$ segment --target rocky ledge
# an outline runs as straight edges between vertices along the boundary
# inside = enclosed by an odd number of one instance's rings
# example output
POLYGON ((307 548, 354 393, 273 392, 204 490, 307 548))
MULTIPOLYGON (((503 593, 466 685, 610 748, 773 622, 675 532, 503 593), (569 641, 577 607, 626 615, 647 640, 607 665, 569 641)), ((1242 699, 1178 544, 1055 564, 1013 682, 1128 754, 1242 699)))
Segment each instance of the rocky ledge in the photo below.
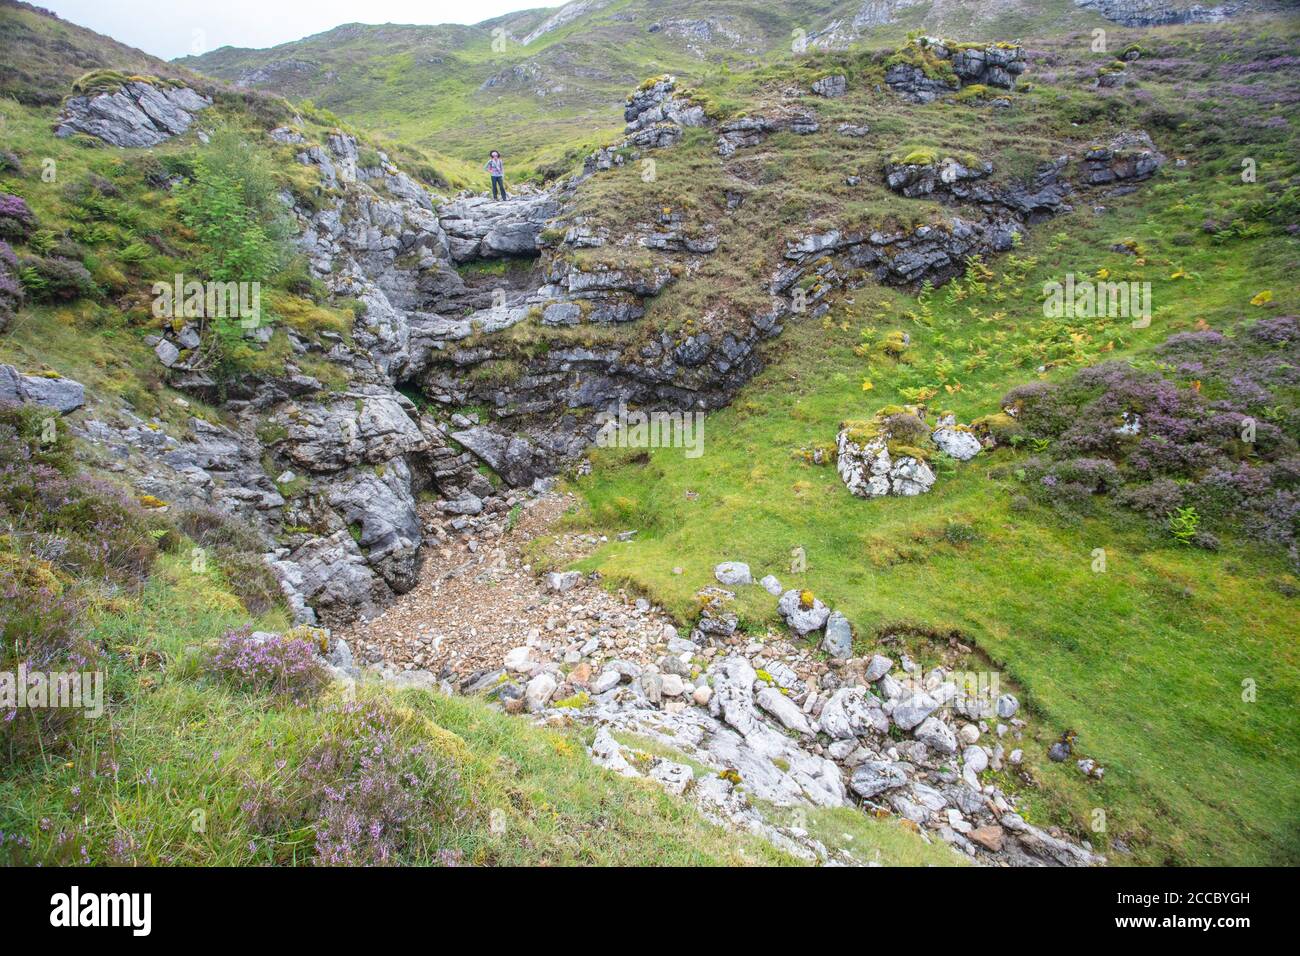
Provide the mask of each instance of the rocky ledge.
POLYGON ((1014 44, 1001 43, 985 45, 971 44, 956 44, 936 38, 922 36, 911 41, 894 55, 886 68, 885 81, 891 90, 913 102, 927 103, 969 86, 980 86, 997 89, 1013 90, 1017 77, 1027 69, 1022 49, 1014 44))
POLYGON ((115 146, 137 148, 150 147, 189 129, 197 113, 211 106, 213 100, 187 87, 145 79, 132 79, 116 90, 71 97, 66 101, 55 130, 56 136, 67 137, 79 133, 95 136, 115 146))
POLYGON ((11 365, 0 365, 0 404, 22 404, 29 403, 43 406, 61 414, 67 414, 85 405, 85 390, 80 383, 57 375, 44 373, 24 374, 11 365))
POLYGON ((1142 27, 1163 26, 1187 23, 1215 23, 1220 22, 1238 13, 1245 4, 1238 2, 1228 2, 1209 5, 1204 5, 1186 0, 1075 0, 1076 5, 1093 10, 1107 19, 1127 27, 1142 27))

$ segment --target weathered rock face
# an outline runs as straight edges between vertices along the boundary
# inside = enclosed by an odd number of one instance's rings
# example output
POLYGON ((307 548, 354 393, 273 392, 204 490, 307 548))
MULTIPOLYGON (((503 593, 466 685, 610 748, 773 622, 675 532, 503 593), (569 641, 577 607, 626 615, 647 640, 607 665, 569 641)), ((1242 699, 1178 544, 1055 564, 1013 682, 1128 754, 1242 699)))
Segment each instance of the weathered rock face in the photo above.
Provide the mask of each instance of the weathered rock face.
POLYGON ((1107 186, 1111 184, 1145 180, 1156 173, 1166 161, 1166 157, 1158 151, 1146 131, 1137 130, 1122 133, 1107 144, 1090 148, 1083 157, 1083 164, 1086 184, 1093 186, 1107 186))
POLYGON ((815 94, 829 98, 836 98, 846 95, 848 87, 847 77, 842 74, 834 74, 814 81, 811 88, 815 94))
POLYGON ((700 105, 678 95, 676 77, 664 76, 648 86, 641 87, 630 96, 625 107, 626 134, 633 134, 659 124, 666 123, 682 127, 697 127, 706 125, 708 121, 704 110, 700 105))
POLYGON ((1071 211, 1072 207, 1067 201, 1073 191, 1072 185, 1062 177, 1068 162, 1068 157, 1061 157, 1056 160, 1042 164, 1031 180, 1006 187, 996 195, 994 201, 1010 211, 1024 222, 1032 224, 1054 215, 1071 211))
POLYGON ((316 167, 331 198, 322 208, 295 209, 302 227, 300 242, 317 277, 336 293, 358 297, 367 306, 354 327, 352 344, 331 331, 309 338, 285 328, 293 353, 321 352, 347 374, 349 386, 333 393, 288 362, 283 375, 225 382, 222 394, 188 356, 200 345, 201 328, 169 329, 153 343, 175 386, 220 398, 238 425, 229 429, 194 418, 188 440, 175 440, 153 425, 126 417, 85 423, 86 438, 119 461, 113 466, 129 473, 136 488, 178 505, 206 504, 245 519, 266 537, 268 563, 278 575, 291 607, 302 621, 338 624, 367 613, 415 584, 423 535, 414 495, 427 488, 448 501, 492 493, 490 482, 476 472, 473 454, 452 450, 443 430, 393 387, 425 368, 434 352, 472 333, 471 323, 445 319, 428 309, 435 303, 456 306, 474 298, 455 271, 432 197, 379 154, 378 165, 362 166, 354 139, 333 133, 321 144, 307 144, 300 133, 285 127, 270 132, 277 142, 303 146, 298 161, 316 167))
POLYGON ((332 402, 301 406, 291 405, 270 417, 270 424, 284 429, 285 437, 272 442, 272 447, 300 467, 318 473, 334 472, 359 464, 377 465, 427 447, 426 441, 411 413, 415 411, 409 400, 395 392, 372 388, 368 393, 332 402))
POLYGON ((927 76, 922 68, 906 64, 894 64, 887 68, 884 80, 891 90, 912 102, 923 104, 932 102, 940 97, 957 91, 960 85, 955 77, 939 77, 927 76))
POLYGON ((969 167, 956 158, 948 156, 933 162, 914 163, 900 162, 887 162, 885 168, 886 184, 893 190, 908 198, 927 196, 938 190, 949 193, 957 198, 979 201, 987 191, 979 192, 972 190, 969 184, 984 178, 993 172, 992 164, 987 162, 969 167))
POLYGON ((194 114, 211 106, 212 100, 187 87, 131 81, 115 91, 69 98, 59 118, 55 133, 60 138, 82 133, 97 137, 115 146, 140 148, 152 146, 188 130, 194 119, 194 114))
POLYGON ((532 483, 533 479, 552 473, 558 461, 522 438, 502 433, 483 426, 477 426, 471 429, 455 432, 451 436, 475 454, 508 482, 516 486, 524 486, 532 483))
POLYGON ((809 135, 819 132, 820 126, 814 113, 801 110, 789 110, 769 116, 750 116, 728 121, 719 126, 718 153, 725 158, 731 156, 739 149, 753 147, 775 132, 788 131, 796 135, 809 135))
POLYGON ((448 237, 451 257, 458 262, 469 262, 474 260, 538 255, 540 247, 539 239, 549 220, 559 213, 559 205, 550 195, 521 195, 502 202, 483 197, 466 198, 439 206, 437 211, 440 225, 448 237))
POLYGON ((345 528, 323 537, 312 537, 286 555, 272 559, 268 563, 280 579, 287 598, 296 616, 305 621, 315 622, 318 616, 327 621, 345 621, 370 612, 385 599, 384 591, 357 544, 345 528))
POLYGON ((411 475, 404 458, 398 456, 380 466, 354 469, 325 483, 322 491, 331 506, 351 528, 357 529, 355 539, 366 559, 395 593, 404 593, 415 586, 418 567, 418 556, 423 535, 411 486, 411 475))
POLYGON ((1186 0, 1075 0, 1076 5, 1093 10, 1107 19, 1129 27, 1145 27, 1189 23, 1207 23, 1220 22, 1239 12, 1246 5, 1240 2, 1228 2, 1211 5, 1204 5, 1186 0))
POLYGON ((1004 89, 1013 89, 1017 77, 1026 69, 1022 48, 1007 44, 994 44, 981 49, 960 49, 951 56, 953 69, 964 85, 979 84, 1004 89))
POLYGON ((55 376, 22 374, 12 365, 0 365, 0 403, 24 404, 29 403, 44 406, 65 415, 85 404, 84 386, 74 380, 55 376))
POLYGON ((792 263, 774 276, 770 288, 774 295, 786 296, 809 274, 818 279, 810 290, 805 290, 803 306, 817 316, 829 305, 824 300, 855 270, 865 270, 877 283, 916 286, 927 279, 937 285, 963 272, 966 258, 976 254, 990 256, 1013 248, 1013 236, 1023 230, 1019 222, 1008 214, 990 214, 980 221, 954 215, 945 226, 922 226, 909 233, 900 231, 843 232, 838 230, 807 236, 788 245, 785 257, 792 263))
POLYGON ((910 61, 891 64, 886 71, 885 82, 894 92, 915 103, 927 103, 972 84, 1008 90, 1013 89, 1017 78, 1026 68, 1022 48, 1011 44, 992 44, 985 46, 950 46, 934 37, 920 37, 903 49, 910 55, 910 61))
POLYGON ((665 75, 638 88, 626 101, 624 114, 626 123, 624 140, 620 143, 598 149, 584 160, 583 178, 622 164, 627 160, 624 150, 631 150, 634 158, 643 150, 663 149, 674 145, 681 140, 683 128, 707 126, 710 121, 703 107, 678 92, 676 77, 665 75))
POLYGON ((127 412, 96 409, 96 416, 72 422, 74 431, 87 443, 92 459, 100 460, 102 466, 128 480, 135 490, 172 504, 190 507, 210 507, 242 519, 263 534, 268 551, 273 544, 268 530, 274 527, 285 502, 273 481, 266 475, 261 462, 263 450, 256 437, 196 418, 190 419, 188 434, 179 439, 167 434, 156 422, 147 422, 127 412))
MULTIPOLYGON (((787 244, 786 258, 791 263, 774 275, 768 287, 778 303, 764 325, 774 326, 787 314, 804 310, 817 318, 829 308, 829 295, 856 273, 866 270, 877 283, 916 286, 927 280, 938 285, 961 273, 970 255, 990 256, 1010 250, 1022 228, 1073 208, 1068 201, 1077 191, 1067 177, 1072 165, 1067 155, 1041 165, 1031 180, 996 186, 988 184, 991 164, 940 155, 908 163, 905 159, 885 164, 884 177, 890 187, 910 198, 936 198, 962 206, 962 212, 939 226, 924 225, 910 232, 892 230, 835 229, 805 236, 787 244)), ((1089 149, 1077 161, 1078 178, 1084 188, 1124 187, 1154 175, 1166 160, 1143 131, 1122 132, 1112 142, 1089 149)))

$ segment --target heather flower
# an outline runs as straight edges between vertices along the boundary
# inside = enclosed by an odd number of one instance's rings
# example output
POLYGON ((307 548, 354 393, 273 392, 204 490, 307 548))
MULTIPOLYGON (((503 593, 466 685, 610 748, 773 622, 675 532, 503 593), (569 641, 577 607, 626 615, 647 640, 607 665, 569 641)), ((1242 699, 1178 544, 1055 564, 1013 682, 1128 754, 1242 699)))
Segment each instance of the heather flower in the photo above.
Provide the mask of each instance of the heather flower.
POLYGON ((1247 334, 1253 339, 1261 343, 1272 345, 1287 345, 1300 339, 1300 319, 1295 316, 1280 316, 1273 318, 1261 319, 1251 326, 1247 334))
POLYGON ((208 662, 209 671, 241 689, 254 692, 268 692, 277 697, 303 701, 315 695, 329 683, 329 674, 323 662, 317 657, 315 645, 310 641, 283 635, 252 632, 250 628, 229 632, 224 636, 208 662))
POLYGON ((12 194, 0 192, 0 237, 7 239, 25 239, 36 225, 36 220, 25 200, 12 194))
POLYGON ((405 744, 397 718, 381 704, 353 702, 334 707, 326 716, 338 724, 304 759, 288 780, 264 781, 245 775, 247 797, 241 808, 255 832, 269 835, 310 825, 315 830, 314 861, 319 865, 384 865, 433 859, 444 864, 459 862, 459 853, 442 846, 445 830, 463 820, 469 806, 454 765, 430 755, 422 744, 405 744))
MULTIPOLYGON (((1059 383, 1034 382, 1014 389, 1002 399, 1031 438, 1042 443, 1040 454, 1025 461, 1023 469, 1039 498, 1067 512, 1091 510, 1093 497, 1102 495, 1157 522, 1184 506, 1225 526, 1235 525, 1258 539, 1275 542, 1296 554, 1300 454, 1295 437, 1300 418, 1288 399, 1300 382, 1300 327, 1292 316, 1260 320, 1232 337, 1211 329, 1175 334, 1156 349, 1156 356, 1178 381, 1116 361, 1081 369, 1073 378, 1059 383)), ((1209 529, 1203 529, 1203 547, 1217 546, 1217 540, 1209 529)))

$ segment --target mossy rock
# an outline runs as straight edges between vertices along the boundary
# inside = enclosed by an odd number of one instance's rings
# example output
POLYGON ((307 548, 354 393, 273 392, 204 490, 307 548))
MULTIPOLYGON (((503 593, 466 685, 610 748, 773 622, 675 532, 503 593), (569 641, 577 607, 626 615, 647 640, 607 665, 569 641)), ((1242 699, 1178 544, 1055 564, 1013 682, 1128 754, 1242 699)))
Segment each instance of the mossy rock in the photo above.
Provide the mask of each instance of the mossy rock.
POLYGON ((977 435, 991 437, 1000 444, 1007 442, 1022 431, 1022 426, 1015 418, 1004 412, 1000 412, 978 418, 971 422, 970 430, 977 435))
POLYGON ((890 442, 887 445, 891 458, 895 460, 909 457, 924 462, 929 462, 934 454, 933 450, 925 449, 917 446, 890 442))
POLYGON ((841 431, 847 431, 847 436, 850 441, 858 445, 864 445, 879 437, 881 433, 881 427, 879 422, 874 420, 848 420, 841 423, 841 431))
POLYGON ((145 74, 128 74, 109 69, 101 69, 88 72, 72 83, 73 92, 80 95, 91 95, 119 90, 129 83, 141 83, 156 87, 173 88, 181 85, 176 81, 145 74))

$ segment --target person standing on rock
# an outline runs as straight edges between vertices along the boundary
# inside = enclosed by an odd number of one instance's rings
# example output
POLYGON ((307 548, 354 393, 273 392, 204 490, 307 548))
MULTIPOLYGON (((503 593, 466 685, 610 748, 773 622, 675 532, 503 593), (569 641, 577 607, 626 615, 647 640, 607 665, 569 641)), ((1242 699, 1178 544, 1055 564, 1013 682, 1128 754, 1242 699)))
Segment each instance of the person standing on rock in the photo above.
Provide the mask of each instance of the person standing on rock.
POLYGON ((504 165, 499 151, 493 150, 485 167, 491 176, 493 200, 498 199, 498 189, 500 194, 499 198, 503 201, 508 198, 504 182, 504 165))

